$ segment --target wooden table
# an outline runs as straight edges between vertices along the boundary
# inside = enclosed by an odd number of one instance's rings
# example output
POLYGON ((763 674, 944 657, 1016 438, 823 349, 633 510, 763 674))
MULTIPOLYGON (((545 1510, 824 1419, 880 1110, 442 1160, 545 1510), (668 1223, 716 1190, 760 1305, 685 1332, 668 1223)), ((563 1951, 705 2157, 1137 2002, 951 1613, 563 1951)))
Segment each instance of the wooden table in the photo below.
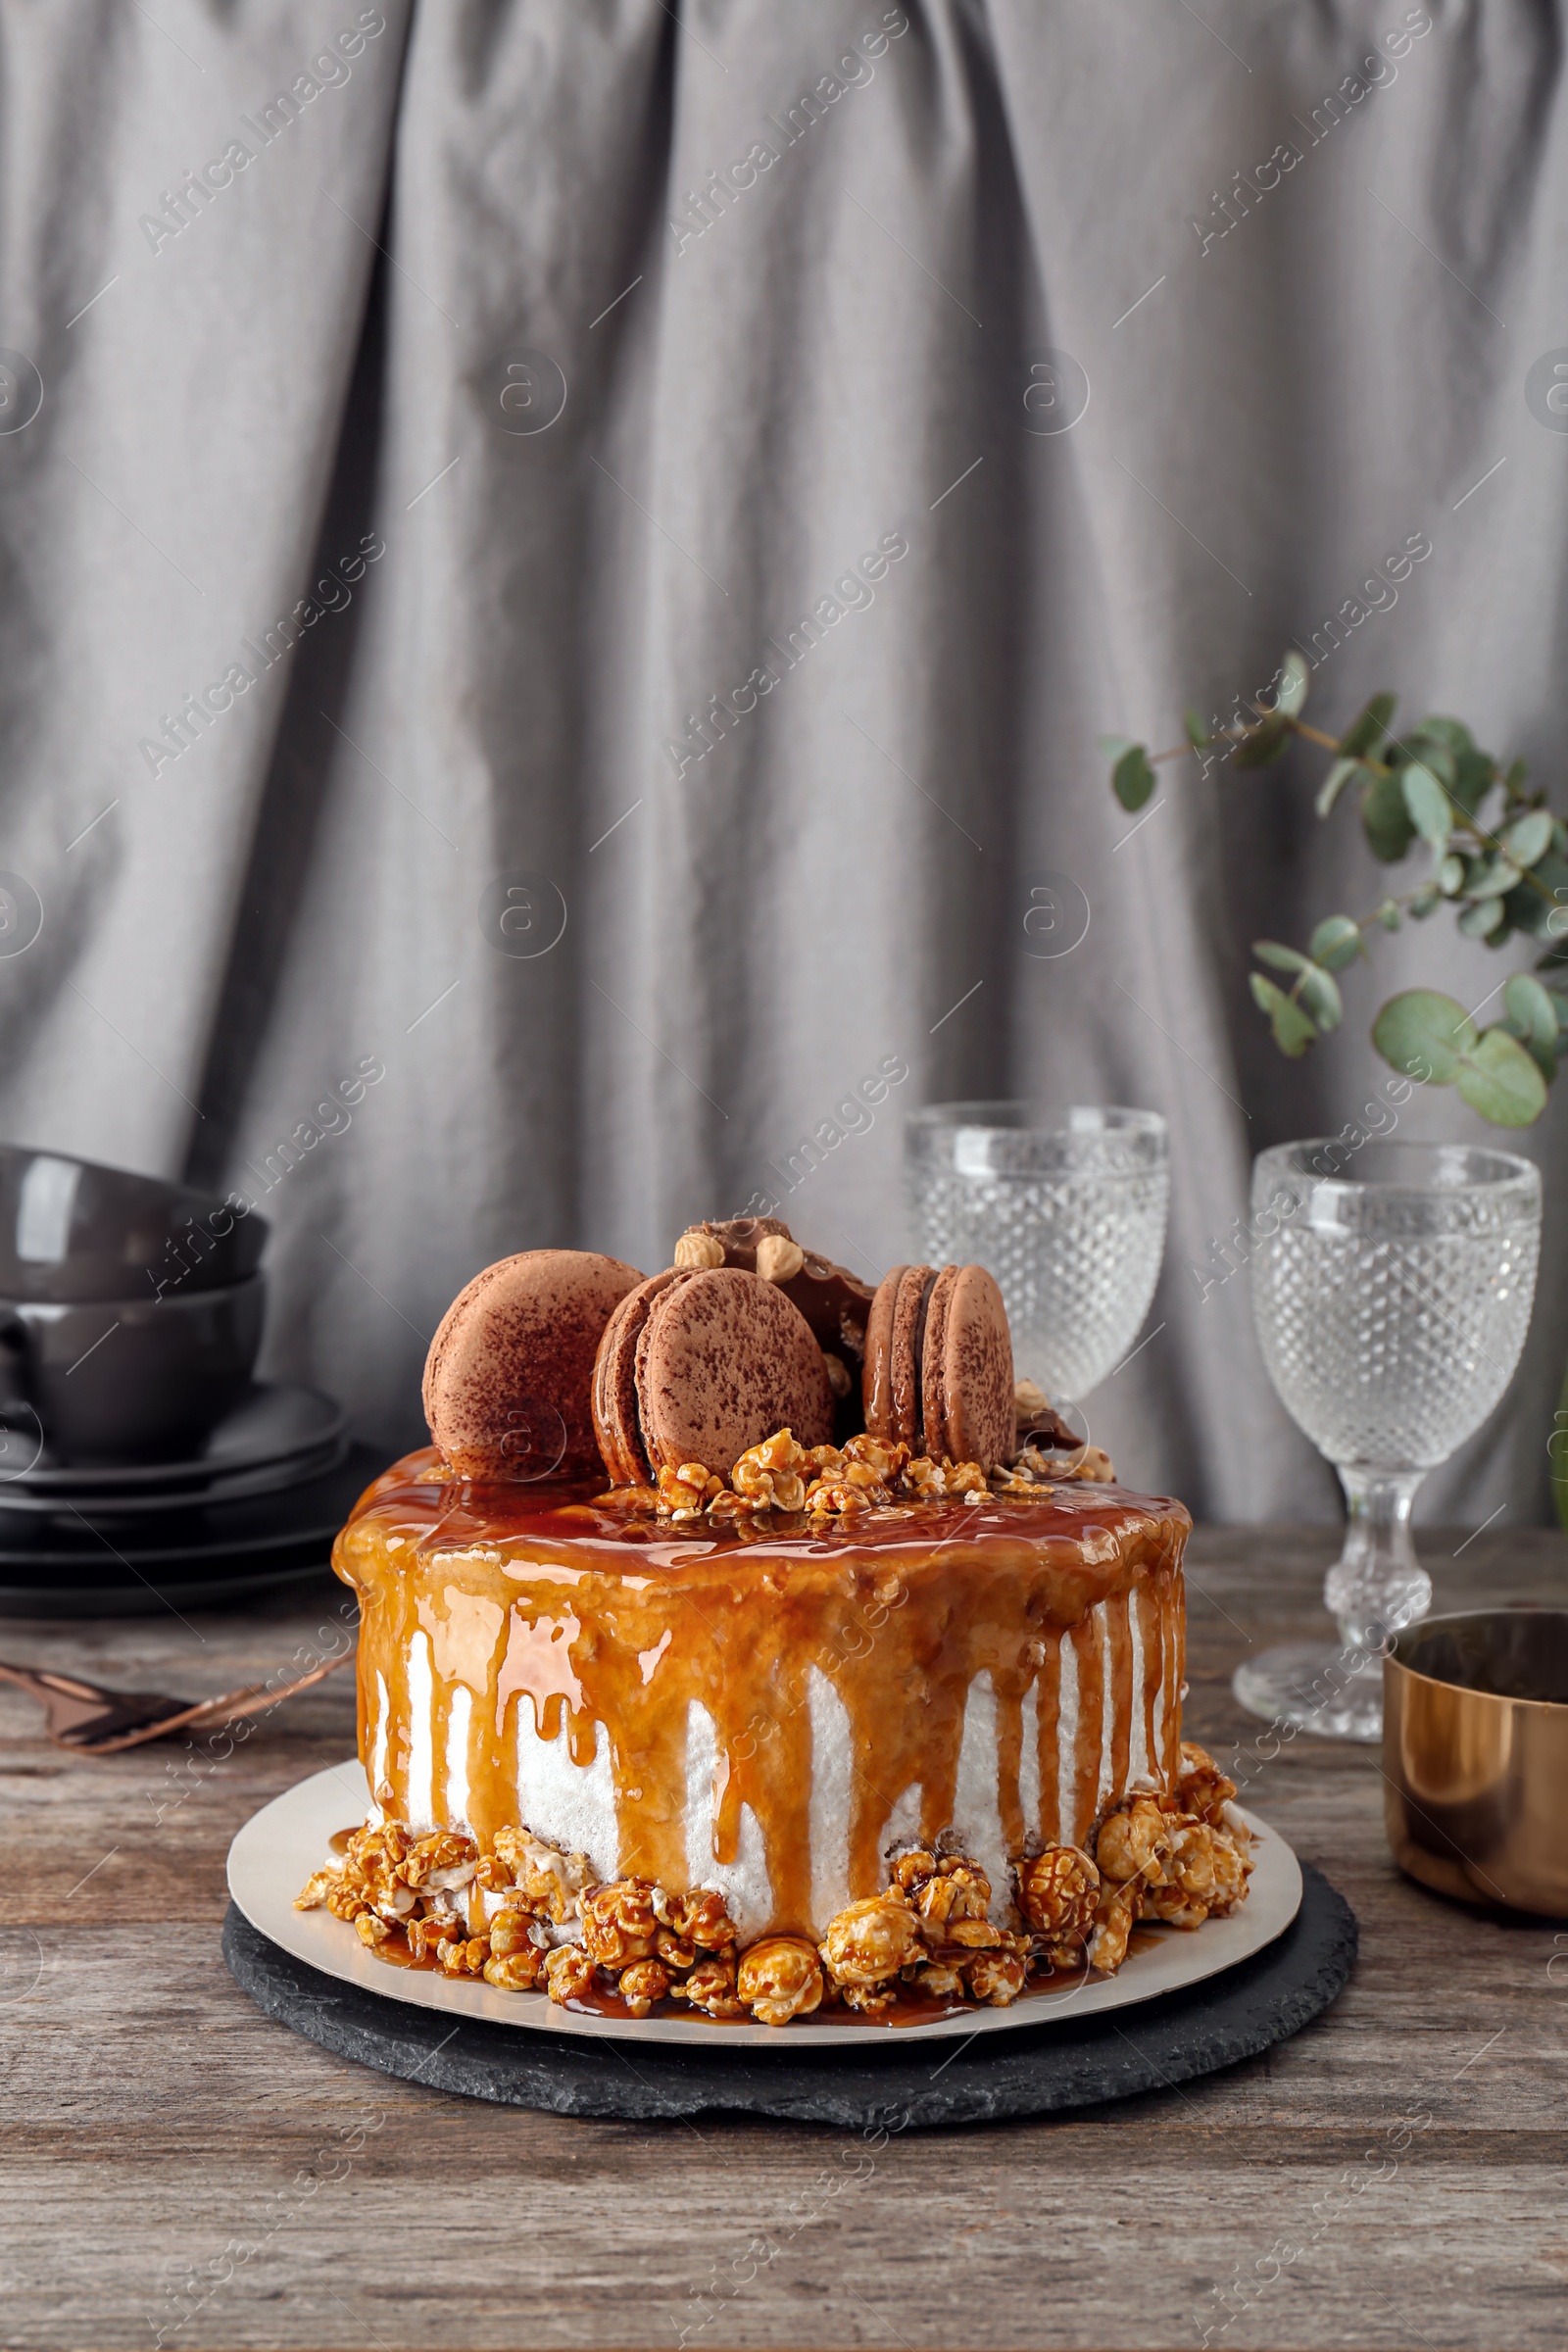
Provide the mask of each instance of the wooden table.
MULTIPOLYGON (((1316 1632, 1328 1530, 1202 1532, 1192 1546, 1190 1728, 1223 1754, 1250 1743, 1248 1798, 1347 1894, 1362 1922, 1359 1967, 1333 2012, 1268 2055, 1205 2082, 1060 2121, 907 2135, 865 2155, 857 2134, 726 2119, 661 2127, 571 2121, 462 2100, 354 2067, 266 2020, 229 1980, 220 1952, 227 1842, 258 1805, 353 1746, 353 1697, 346 1675, 278 1709, 228 1758, 192 1773, 175 1744, 92 1763, 45 1745, 31 1702, 0 1686, 5 1867, 0 1876, 0 2034, 5 2094, 0 2191, 0 2340, 15 2347, 333 2346, 692 2345, 891 2346, 1562 2346, 1568 2319, 1568 1929, 1475 1916, 1404 1882, 1387 1855, 1375 1755, 1301 1738, 1265 1762, 1229 1691, 1229 1671, 1252 1642, 1316 1632)), ((122 1684, 203 1696, 287 1667, 346 1596, 327 1579, 306 1598, 202 1619, 0 1625, 0 1653, 122 1684)), ((1423 1542, 1443 1608, 1481 1598, 1562 1597, 1568 1546, 1544 1530, 1423 1542)))

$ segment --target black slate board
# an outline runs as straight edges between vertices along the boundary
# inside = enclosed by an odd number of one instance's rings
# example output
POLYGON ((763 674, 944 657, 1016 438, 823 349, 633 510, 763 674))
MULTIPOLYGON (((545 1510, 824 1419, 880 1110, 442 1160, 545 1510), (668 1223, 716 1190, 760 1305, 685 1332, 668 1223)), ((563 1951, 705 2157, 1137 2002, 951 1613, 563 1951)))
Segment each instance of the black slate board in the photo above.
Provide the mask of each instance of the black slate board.
POLYGON ((1358 1928, 1351 1908, 1316 1870, 1304 1862, 1302 1906, 1291 1927, 1264 1950, 1211 1981, 1097 2018, 911 2046, 890 2032, 886 2047, 760 2050, 743 2045, 702 2047, 551 2034, 465 2020, 454 2031, 450 2016, 361 1991, 284 1953, 230 1905, 223 1931, 223 1953, 234 1979, 264 2012, 341 2056, 446 2092, 581 2117, 666 2119, 729 2110, 819 2124, 893 2132, 1066 2111, 1173 2085, 1237 2063, 1294 2034, 1335 2001, 1355 1960, 1358 1928))

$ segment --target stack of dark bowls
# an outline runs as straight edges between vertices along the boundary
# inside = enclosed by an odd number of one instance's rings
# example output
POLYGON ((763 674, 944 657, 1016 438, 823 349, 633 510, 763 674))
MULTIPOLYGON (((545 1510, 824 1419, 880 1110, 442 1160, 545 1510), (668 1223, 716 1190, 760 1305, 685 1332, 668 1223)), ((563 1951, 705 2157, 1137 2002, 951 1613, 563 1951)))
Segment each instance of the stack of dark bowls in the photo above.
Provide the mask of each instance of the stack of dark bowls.
POLYGON ((340 1407, 313 1389, 253 1378, 266 1319, 265 1220, 238 1200, 43 1151, 0 1145, 0 1615, 81 1615, 224 1602, 320 1573, 335 1530, 375 1464, 363 1448, 350 1447, 340 1407))

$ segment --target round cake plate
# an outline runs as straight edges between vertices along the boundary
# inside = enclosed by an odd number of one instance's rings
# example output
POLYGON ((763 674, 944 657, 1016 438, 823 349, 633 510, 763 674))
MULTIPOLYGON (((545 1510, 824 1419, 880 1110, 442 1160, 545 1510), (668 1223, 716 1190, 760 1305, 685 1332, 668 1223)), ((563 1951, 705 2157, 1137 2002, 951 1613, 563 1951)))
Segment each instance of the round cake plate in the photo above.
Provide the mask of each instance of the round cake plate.
POLYGON ((396 1966, 376 1959, 348 1926, 323 1909, 295 1910, 294 1895, 327 1858, 331 1835, 363 1821, 368 1804, 363 1767, 354 1759, 317 1773, 264 1807, 238 1832, 228 1853, 228 1886, 235 1906, 270 1943, 320 1975, 399 2006, 436 2011, 454 2024, 468 2020, 563 2037, 771 2052, 804 2058, 833 2048, 919 2044, 1087 2021, 1191 1987, 1250 1959, 1290 1929, 1302 1903, 1302 1868, 1283 1838, 1248 1814, 1258 1843, 1247 1900, 1235 1913, 1190 1932, 1153 1927, 1115 1976, 1028 1994, 1010 2007, 980 2007, 895 2029, 869 2019, 853 2023, 799 2021, 786 2028, 685 2017, 617 2018, 568 2008, 540 1993, 508 1992, 478 1981, 396 1966))

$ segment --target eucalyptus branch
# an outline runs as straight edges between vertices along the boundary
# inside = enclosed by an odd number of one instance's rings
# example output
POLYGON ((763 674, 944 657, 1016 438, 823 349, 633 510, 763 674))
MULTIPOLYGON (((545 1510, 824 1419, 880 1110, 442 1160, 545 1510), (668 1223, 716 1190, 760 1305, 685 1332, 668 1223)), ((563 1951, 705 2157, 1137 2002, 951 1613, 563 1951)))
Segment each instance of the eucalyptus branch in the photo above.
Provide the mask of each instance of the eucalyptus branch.
POLYGON ((1294 1058, 1341 1024, 1345 1005, 1335 974, 1367 956, 1370 937, 1450 906, 1461 935, 1496 948, 1516 932, 1550 943, 1535 967, 1545 979, 1515 972, 1503 985, 1504 1018, 1480 1032, 1458 1000, 1424 988, 1402 992, 1382 1006, 1371 1034, 1380 1053, 1396 1069, 1455 1088, 1472 1108, 1495 1124, 1522 1126, 1539 1116, 1568 1039, 1568 827, 1540 791, 1527 791, 1525 762, 1502 763, 1478 746, 1462 721, 1426 717, 1405 737, 1392 733, 1395 697, 1380 692, 1337 737, 1300 717, 1310 680, 1306 661, 1295 650, 1285 657, 1273 704, 1254 703, 1252 720, 1210 728, 1189 710, 1184 743, 1152 754, 1126 738, 1106 739, 1115 795, 1129 812, 1141 808, 1156 789, 1155 764, 1174 760, 1219 752, 1237 771, 1264 767, 1279 760, 1298 738, 1333 756, 1315 802, 1321 818, 1353 790, 1368 846, 1382 863, 1400 863, 1424 843, 1432 860, 1427 878, 1359 918, 1332 913, 1316 925, 1304 952, 1267 939, 1254 942, 1250 990, 1281 1051, 1294 1058))

